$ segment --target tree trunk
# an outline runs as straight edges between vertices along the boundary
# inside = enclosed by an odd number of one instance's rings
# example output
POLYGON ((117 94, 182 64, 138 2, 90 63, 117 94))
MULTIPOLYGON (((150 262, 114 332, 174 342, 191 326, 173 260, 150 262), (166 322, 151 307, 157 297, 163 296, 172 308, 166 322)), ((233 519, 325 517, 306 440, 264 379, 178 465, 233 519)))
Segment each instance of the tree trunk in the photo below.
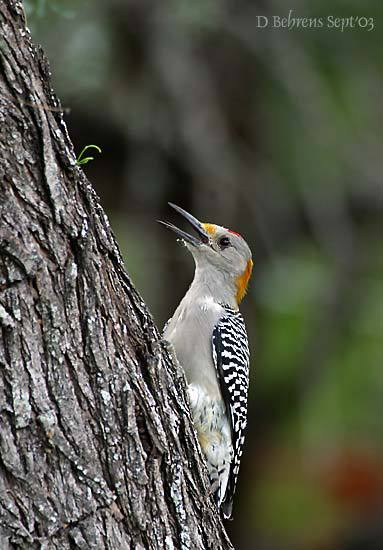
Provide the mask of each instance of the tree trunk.
POLYGON ((31 43, 20 2, 0 0, 0 323, 2 334, 0 355, 0 550, 13 548, 74 549, 231 548, 209 491, 209 483, 191 421, 182 373, 175 367, 144 303, 125 272, 109 223, 89 182, 75 162, 75 155, 63 121, 61 107, 50 86, 49 66, 42 52, 31 43))

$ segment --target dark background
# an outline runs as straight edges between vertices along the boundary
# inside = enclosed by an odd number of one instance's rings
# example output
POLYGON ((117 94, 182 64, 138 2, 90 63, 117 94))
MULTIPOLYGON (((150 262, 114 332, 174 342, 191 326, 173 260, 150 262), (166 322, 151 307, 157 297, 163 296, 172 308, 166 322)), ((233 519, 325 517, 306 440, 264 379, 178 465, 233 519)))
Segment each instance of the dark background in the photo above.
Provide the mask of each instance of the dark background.
POLYGON ((381 550, 383 546, 383 402, 382 105, 382 42, 383 2, 332 1, 268 2, 216 0, 135 0, 30 0, 24 3, 33 40, 42 44, 51 64, 55 89, 69 113, 65 118, 78 154, 86 144, 97 144, 103 151, 83 168, 100 196, 118 240, 130 275, 160 327, 174 310, 192 278, 193 261, 169 233, 154 222, 158 218, 180 223, 166 203, 170 200, 192 212, 201 220, 220 224, 244 234, 254 253, 255 268, 251 286, 242 307, 247 322, 252 351, 248 435, 234 508, 234 521, 227 526, 237 550, 381 550), (257 28, 257 14, 286 16, 291 8, 293 17, 323 18, 323 28, 291 29, 257 28), (328 29, 326 23, 327 15, 373 17, 374 28, 328 29))

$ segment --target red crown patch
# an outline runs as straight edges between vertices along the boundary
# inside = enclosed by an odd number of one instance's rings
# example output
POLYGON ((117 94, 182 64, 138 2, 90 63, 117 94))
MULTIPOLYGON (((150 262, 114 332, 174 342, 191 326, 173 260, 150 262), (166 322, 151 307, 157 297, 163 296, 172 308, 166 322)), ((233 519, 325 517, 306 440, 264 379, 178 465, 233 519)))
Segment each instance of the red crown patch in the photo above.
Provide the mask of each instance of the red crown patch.
POLYGON ((229 232, 233 234, 242 238, 241 234, 238 233, 234 231, 230 230, 228 230, 229 232))

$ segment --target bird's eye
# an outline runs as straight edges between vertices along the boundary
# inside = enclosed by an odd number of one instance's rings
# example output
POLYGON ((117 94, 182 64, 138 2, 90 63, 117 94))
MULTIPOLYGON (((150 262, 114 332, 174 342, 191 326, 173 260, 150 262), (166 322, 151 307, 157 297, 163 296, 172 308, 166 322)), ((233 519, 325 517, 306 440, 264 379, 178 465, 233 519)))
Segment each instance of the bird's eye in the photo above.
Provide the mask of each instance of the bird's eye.
POLYGON ((222 249, 229 247, 231 243, 229 238, 227 237, 221 237, 218 242, 219 247, 222 249))

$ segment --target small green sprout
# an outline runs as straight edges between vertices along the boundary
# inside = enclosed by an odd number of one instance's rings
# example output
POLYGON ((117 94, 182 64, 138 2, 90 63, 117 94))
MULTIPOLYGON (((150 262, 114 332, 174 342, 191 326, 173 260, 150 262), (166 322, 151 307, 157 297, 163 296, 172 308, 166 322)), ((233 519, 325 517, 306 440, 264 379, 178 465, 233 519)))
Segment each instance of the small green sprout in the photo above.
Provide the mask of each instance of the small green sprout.
POLYGON ((84 147, 79 155, 76 160, 76 165, 81 166, 86 164, 90 161, 95 159, 91 156, 83 157, 84 153, 89 149, 93 148, 94 149, 99 153, 103 152, 102 151, 100 147, 96 145, 92 144, 89 144, 84 147))

